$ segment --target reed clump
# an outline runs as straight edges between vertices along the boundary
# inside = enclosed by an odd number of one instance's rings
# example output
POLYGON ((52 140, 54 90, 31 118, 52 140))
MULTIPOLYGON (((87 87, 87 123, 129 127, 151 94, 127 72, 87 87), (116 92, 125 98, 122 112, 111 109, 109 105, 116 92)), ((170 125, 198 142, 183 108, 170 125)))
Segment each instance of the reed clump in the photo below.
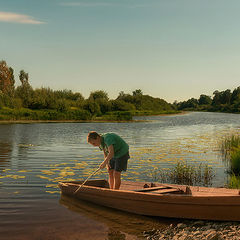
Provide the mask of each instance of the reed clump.
POLYGON ((240 135, 238 134, 232 134, 231 136, 227 136, 222 142, 221 148, 223 159, 227 164, 229 174, 233 174, 237 176, 240 176, 240 135))
POLYGON ((206 164, 201 163, 196 166, 191 165, 185 162, 177 162, 177 164, 174 168, 170 169, 164 170, 158 168, 154 168, 149 174, 148 172, 148 177, 152 179, 153 181, 157 181, 165 183, 182 184, 186 185, 207 186, 211 186, 214 175, 213 169, 206 164))
POLYGON ((235 176, 237 175, 233 174, 229 177, 228 182, 226 187, 234 189, 240 189, 240 176, 235 176))

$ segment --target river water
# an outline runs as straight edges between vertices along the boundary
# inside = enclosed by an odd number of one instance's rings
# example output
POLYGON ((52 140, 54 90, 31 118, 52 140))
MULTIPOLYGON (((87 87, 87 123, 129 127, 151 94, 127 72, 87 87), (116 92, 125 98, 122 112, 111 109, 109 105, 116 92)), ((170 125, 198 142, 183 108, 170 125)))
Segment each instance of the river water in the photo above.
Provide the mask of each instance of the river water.
MULTIPOLYGON (((0 124, 0 240, 8 239, 13 240, 17 239, 36 240, 46 239, 67 240, 87 239, 106 240, 121 239, 125 240, 138 239, 142 231, 165 226, 178 220, 174 219, 154 218, 133 215, 78 201, 60 195, 57 183, 64 180, 82 180, 89 176, 98 166, 103 159, 103 154, 97 149, 86 143, 87 132, 95 130, 100 133, 115 132, 124 138, 129 145, 131 158, 128 165, 128 170, 122 176, 123 180, 153 181, 155 169, 167 170, 174 167, 178 161, 195 165, 201 163, 207 164, 214 171, 213 186, 224 186, 227 180, 226 167, 221 157, 220 148, 221 142, 225 136, 240 132, 240 115, 220 113, 203 113, 196 112, 180 115, 136 117, 137 122, 125 123, 42 123, 20 124, 0 124)), ((104 169, 94 178, 107 178, 107 173, 104 169)))

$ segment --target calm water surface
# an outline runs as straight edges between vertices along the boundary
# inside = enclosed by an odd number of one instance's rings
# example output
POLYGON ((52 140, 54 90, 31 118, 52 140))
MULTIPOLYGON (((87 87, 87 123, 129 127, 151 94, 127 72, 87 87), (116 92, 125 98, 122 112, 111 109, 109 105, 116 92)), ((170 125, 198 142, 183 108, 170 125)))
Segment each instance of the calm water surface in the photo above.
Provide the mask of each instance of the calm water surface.
MULTIPOLYGON (((129 240, 138 238, 142 231, 167 225, 178 220, 143 217, 112 210, 61 196, 57 187, 57 182, 64 180, 80 180, 84 179, 95 170, 103 159, 100 151, 85 142, 88 131, 95 130, 100 133, 111 132, 117 133, 129 143, 131 156, 127 172, 123 174, 123 180, 130 180, 153 181, 153 173, 155 168, 168 169, 174 167, 178 161, 185 161, 192 164, 206 163, 213 168, 215 175, 213 182, 213 186, 222 186, 227 182, 226 167, 222 161, 219 149, 220 143, 224 136, 240 131, 240 115, 217 113, 195 113, 181 115, 142 117, 135 117, 139 120, 148 120, 143 122, 125 123, 45 123, 23 124, 0 124, 0 239, 39 239, 66 239, 70 240, 77 239, 106 239, 110 240, 117 239, 129 240)), ((103 171, 94 178, 107 178, 107 172, 103 171)))

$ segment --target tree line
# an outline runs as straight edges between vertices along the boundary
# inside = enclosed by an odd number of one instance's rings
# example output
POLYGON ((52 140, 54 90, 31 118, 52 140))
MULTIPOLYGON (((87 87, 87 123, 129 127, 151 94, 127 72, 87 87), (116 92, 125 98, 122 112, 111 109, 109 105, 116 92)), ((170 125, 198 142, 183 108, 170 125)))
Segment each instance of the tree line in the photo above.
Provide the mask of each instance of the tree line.
POLYGON ((14 69, 8 66, 3 59, 0 63, 0 120, 16 120, 20 119, 37 120, 127 120, 131 120, 133 115, 151 115, 165 113, 174 113, 180 111, 211 111, 240 113, 240 86, 232 91, 228 89, 224 91, 213 91, 213 97, 203 94, 202 93, 198 99, 192 98, 186 101, 179 102, 175 101, 172 105, 161 98, 157 98, 144 94, 141 89, 137 89, 130 94, 121 91, 116 99, 109 99, 107 91, 102 90, 92 91, 87 99, 81 93, 70 90, 53 90, 48 87, 43 87, 34 89, 31 85, 29 79, 29 74, 23 70, 19 72, 18 76, 20 83, 19 87, 15 85, 14 69))
POLYGON ((132 94, 128 94, 121 91, 116 99, 109 99, 107 91, 102 90, 92 91, 86 100, 81 93, 73 92, 70 90, 53 90, 48 87, 43 87, 34 89, 31 85, 29 79, 29 74, 23 70, 20 71, 18 77, 19 77, 20 85, 16 87, 15 85, 14 70, 7 65, 6 61, 2 60, 0 63, 0 119, 21 119, 68 120, 87 120, 94 119, 117 120, 130 120, 133 115, 141 115, 163 113, 176 111, 176 107, 162 99, 143 94, 142 90, 138 89, 132 92, 132 94))
POLYGON ((201 111, 220 112, 236 113, 240 113, 240 87, 237 87, 232 91, 228 89, 224 91, 219 91, 217 90, 213 92, 213 97, 207 95, 201 94, 199 98, 198 99, 194 98, 192 98, 186 101, 178 102, 174 102, 175 107, 179 110, 201 111))

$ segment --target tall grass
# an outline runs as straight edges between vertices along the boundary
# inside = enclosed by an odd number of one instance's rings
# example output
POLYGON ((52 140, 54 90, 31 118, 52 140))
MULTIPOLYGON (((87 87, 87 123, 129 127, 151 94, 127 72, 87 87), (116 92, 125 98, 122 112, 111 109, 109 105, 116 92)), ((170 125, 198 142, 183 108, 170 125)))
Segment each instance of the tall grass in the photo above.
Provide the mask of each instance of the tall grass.
POLYGON ((225 138, 222 142, 221 150, 223 155, 225 159, 229 159, 232 151, 234 151, 239 148, 240 148, 240 135, 236 134, 233 134, 230 136, 225 137, 225 138))
POLYGON ((158 168, 154 168, 152 171, 148 172, 147 176, 153 180, 151 181, 157 181, 165 183, 181 184, 188 185, 207 186, 211 186, 212 184, 212 180, 214 176, 213 169, 206 164, 204 164, 200 163, 199 165, 195 166, 189 164, 185 162, 178 162, 176 166, 172 169, 164 170, 158 168))
POLYGON ((226 187, 234 189, 240 189, 240 177, 235 175, 236 174, 232 174, 229 178, 228 182, 226 187))
POLYGON ((223 159, 227 164, 228 168, 228 172, 236 175, 240 175, 240 135, 236 134, 234 136, 234 134, 232 135, 227 137, 223 140, 221 148, 223 159))

